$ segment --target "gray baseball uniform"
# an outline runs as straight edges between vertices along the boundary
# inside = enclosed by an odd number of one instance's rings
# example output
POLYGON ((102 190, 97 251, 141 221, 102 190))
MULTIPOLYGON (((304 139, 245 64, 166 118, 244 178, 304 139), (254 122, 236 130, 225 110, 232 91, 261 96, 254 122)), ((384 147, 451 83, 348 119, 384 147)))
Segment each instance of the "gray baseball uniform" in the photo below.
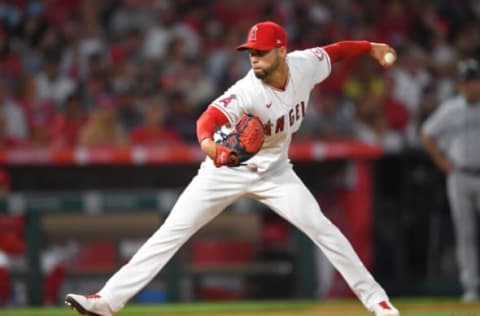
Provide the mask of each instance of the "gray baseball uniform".
POLYGON ((423 126, 423 133, 434 138, 438 146, 455 167, 454 171, 449 173, 447 177, 447 190, 451 208, 457 247, 457 255, 461 281, 466 293, 477 293, 479 284, 478 259, 477 230, 475 218, 475 212, 480 212, 480 101, 470 105, 462 95, 443 103, 438 110, 430 116, 423 126))

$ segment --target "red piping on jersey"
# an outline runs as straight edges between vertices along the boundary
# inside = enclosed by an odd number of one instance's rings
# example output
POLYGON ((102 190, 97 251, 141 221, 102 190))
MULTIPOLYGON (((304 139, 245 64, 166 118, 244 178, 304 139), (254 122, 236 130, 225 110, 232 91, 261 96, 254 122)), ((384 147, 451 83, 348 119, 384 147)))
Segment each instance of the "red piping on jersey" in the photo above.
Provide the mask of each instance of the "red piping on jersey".
POLYGON ((209 106, 202 114, 198 119, 196 126, 197 134, 197 138, 200 144, 205 138, 212 138, 216 127, 226 124, 228 120, 227 116, 214 106, 209 106))
POLYGON ((370 42, 366 41, 340 41, 335 43, 327 45, 322 47, 328 54, 332 63, 344 60, 350 58, 355 57, 368 52, 371 50, 371 46, 370 42))
POLYGON ((278 91, 283 92, 286 90, 288 82, 288 78, 287 81, 283 87, 279 87, 269 86, 273 89, 278 91))

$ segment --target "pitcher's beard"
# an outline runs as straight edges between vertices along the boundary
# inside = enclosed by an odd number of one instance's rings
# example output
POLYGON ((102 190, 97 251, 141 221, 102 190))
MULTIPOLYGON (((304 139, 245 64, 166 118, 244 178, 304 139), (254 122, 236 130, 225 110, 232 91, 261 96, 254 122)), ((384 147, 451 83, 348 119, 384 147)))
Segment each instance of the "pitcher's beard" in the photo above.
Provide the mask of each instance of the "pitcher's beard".
POLYGON ((277 61, 268 68, 264 69, 261 69, 257 71, 254 71, 255 76, 259 79, 263 80, 270 76, 271 74, 275 72, 279 65, 278 61, 277 61))
POLYGON ((266 78, 269 74, 268 72, 264 70, 259 70, 261 71, 254 71, 254 73, 257 78, 262 80, 266 78))

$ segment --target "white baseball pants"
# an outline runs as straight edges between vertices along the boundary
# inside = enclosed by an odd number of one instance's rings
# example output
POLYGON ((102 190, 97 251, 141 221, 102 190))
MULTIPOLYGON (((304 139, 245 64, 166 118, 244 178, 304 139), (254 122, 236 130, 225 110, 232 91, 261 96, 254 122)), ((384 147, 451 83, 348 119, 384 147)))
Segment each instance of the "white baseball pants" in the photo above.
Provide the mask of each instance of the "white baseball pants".
POLYGON ((280 168, 261 173, 251 171, 245 166, 234 168, 216 168, 205 162, 181 195, 163 225, 151 236, 126 265, 125 265, 110 278, 99 294, 105 298, 114 312, 120 310, 129 300, 152 280, 174 254, 194 233, 220 213, 229 205, 240 198, 249 197, 260 201, 304 232, 325 254, 368 310, 372 311, 375 304, 388 298, 386 293, 366 269, 343 234, 325 217, 314 197, 295 173, 287 162, 280 168))

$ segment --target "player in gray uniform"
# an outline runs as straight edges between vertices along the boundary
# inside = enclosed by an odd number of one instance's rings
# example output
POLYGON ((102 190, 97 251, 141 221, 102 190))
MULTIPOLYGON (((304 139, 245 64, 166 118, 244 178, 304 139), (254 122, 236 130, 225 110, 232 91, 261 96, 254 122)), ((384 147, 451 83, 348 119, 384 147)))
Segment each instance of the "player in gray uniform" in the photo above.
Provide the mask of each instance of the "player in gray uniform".
POLYGON ((443 171, 447 173, 447 189, 453 221, 456 243, 457 258, 463 291, 462 301, 469 302, 478 300, 479 281, 476 213, 480 213, 480 66, 477 60, 469 59, 459 63, 458 74, 458 81, 459 95, 441 105, 427 120, 422 127, 422 140, 426 149, 437 166, 443 171))

